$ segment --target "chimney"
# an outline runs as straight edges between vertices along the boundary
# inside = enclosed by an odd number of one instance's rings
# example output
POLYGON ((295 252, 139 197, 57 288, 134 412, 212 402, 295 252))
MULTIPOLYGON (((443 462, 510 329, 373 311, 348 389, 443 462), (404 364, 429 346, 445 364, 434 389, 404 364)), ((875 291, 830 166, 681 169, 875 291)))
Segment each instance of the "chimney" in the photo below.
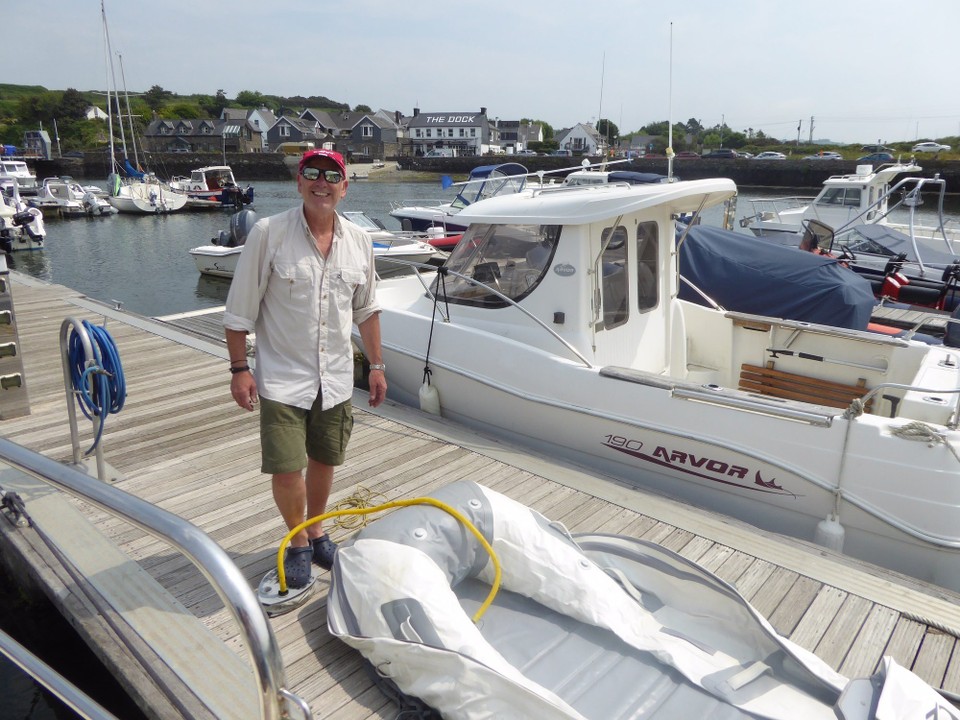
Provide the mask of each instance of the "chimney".
POLYGON ((401 114, 399 110, 395 111, 395 122, 400 125, 401 119, 401 114))
POLYGON ((480 110, 480 114, 486 116, 487 112, 487 108, 485 107, 481 107, 480 110))
POLYGON ((417 117, 418 116, 420 111, 419 108, 414 108, 413 111, 413 117, 417 117))

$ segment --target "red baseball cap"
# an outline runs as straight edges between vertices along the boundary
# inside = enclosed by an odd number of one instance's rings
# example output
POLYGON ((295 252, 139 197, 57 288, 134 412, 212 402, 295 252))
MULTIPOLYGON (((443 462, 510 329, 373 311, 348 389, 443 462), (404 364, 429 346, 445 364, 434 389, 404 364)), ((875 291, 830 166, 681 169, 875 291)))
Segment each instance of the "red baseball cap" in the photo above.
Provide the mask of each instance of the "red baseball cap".
POLYGON ((314 158, 327 158, 333 161, 338 167, 341 173, 346 177, 346 171, 345 162, 342 155, 335 151, 320 149, 308 150, 303 154, 299 162, 298 172, 302 171, 307 162, 314 158))

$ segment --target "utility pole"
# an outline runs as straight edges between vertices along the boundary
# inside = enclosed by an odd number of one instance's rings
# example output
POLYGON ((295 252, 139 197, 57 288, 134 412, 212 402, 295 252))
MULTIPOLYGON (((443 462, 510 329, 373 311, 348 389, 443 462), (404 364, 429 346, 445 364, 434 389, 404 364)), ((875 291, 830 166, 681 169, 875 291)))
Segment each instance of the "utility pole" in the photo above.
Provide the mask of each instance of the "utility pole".
POLYGON ((725 116, 723 113, 721 117, 722 117, 720 129, 720 147, 722 150, 723 146, 723 131, 725 123, 725 116))
POLYGON ((798 119, 797 136, 797 147, 799 147, 800 143, 800 138, 802 123, 802 119, 800 119, 799 121, 798 119))
POLYGON ((809 139, 809 143, 813 143, 814 121, 814 116, 811 116, 810 120, 809 139))

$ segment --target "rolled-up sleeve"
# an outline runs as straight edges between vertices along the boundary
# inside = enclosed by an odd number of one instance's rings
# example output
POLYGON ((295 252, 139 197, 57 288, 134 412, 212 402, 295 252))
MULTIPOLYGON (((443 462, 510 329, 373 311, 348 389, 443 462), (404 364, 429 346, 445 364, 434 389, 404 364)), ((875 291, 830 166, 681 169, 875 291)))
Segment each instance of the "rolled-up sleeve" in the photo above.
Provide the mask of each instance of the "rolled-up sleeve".
POLYGON ((353 295, 353 322, 358 326, 373 315, 379 313, 381 309, 376 298, 377 277, 375 269, 375 261, 372 244, 368 243, 369 253, 367 267, 366 282, 358 286, 353 295))
POLYGON ((260 309, 260 305, 269 277, 270 269, 267 257, 269 229, 268 219, 264 218, 257 222, 244 243, 226 300, 223 324, 226 329, 253 333, 260 309))

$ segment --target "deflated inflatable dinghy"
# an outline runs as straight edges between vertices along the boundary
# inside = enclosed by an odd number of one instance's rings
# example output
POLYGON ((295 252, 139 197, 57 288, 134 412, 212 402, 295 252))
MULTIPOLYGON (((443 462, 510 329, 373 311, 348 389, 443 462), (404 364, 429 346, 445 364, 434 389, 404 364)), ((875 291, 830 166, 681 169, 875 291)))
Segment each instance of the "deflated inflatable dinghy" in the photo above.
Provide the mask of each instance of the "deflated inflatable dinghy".
POLYGON ((589 720, 707 718, 724 720, 738 718, 851 720, 960 717, 954 708, 917 677, 887 659, 875 677, 851 683, 809 652, 781 637, 730 585, 671 551, 637 539, 606 535, 582 535, 573 539, 534 510, 470 481, 444 487, 433 496, 466 516, 491 545, 502 567, 502 583, 489 608, 483 608, 496 573, 490 555, 459 520, 435 506, 414 506, 395 511, 363 529, 337 550, 328 600, 329 631, 361 652, 390 689, 398 688, 411 707, 432 708, 445 719, 512 718, 589 720))

